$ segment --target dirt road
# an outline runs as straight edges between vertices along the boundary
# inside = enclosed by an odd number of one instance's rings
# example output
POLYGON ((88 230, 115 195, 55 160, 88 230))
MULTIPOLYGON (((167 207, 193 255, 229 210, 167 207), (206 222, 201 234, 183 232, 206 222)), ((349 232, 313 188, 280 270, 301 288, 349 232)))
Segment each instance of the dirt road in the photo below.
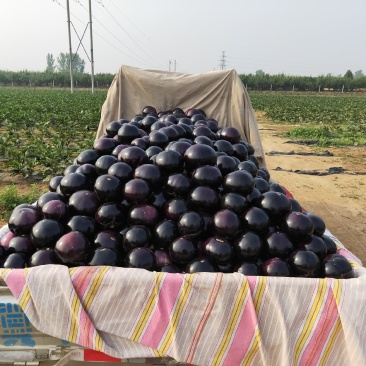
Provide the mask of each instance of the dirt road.
POLYGON ((288 127, 267 123, 259 113, 257 117, 262 141, 266 155, 266 163, 272 178, 287 188, 302 205, 307 210, 322 217, 328 229, 355 255, 366 265, 366 175, 359 175, 349 174, 356 171, 366 173, 366 148, 326 149, 334 154, 334 157, 290 155, 268 155, 270 151, 285 152, 322 152, 326 150, 302 145, 285 143, 288 139, 277 136, 288 127), (322 176, 307 175, 273 169, 278 167, 287 170, 307 170, 326 171, 331 167, 341 167, 345 169, 345 173, 322 176))

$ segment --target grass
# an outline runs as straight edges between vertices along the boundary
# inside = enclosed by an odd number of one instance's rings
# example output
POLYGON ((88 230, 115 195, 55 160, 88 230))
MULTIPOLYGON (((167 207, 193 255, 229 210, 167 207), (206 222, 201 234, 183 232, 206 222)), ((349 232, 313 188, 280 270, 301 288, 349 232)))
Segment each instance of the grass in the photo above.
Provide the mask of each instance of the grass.
POLYGON ((11 213, 15 207, 23 203, 34 203, 39 197, 44 192, 40 192, 40 187, 36 184, 31 184, 28 192, 21 194, 15 184, 9 184, 1 190, 0 195, 0 219, 3 221, 8 221, 9 217, 10 217, 11 213))
POLYGON ((366 126, 362 129, 357 130, 350 128, 350 126, 346 129, 334 128, 334 126, 328 125, 324 125, 322 126, 306 126, 296 127, 284 134, 286 137, 297 140, 316 140, 318 146, 326 147, 333 146, 343 147, 344 146, 366 146, 366 126))

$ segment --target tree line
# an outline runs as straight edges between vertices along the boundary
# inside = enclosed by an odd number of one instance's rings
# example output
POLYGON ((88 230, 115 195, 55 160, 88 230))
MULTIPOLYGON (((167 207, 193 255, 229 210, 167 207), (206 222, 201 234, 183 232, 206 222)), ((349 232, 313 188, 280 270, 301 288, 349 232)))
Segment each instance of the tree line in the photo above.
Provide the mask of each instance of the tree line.
MULTIPOLYGON (((0 85, 7 86, 9 85, 14 86, 48 87, 70 87, 70 59, 68 53, 60 53, 56 61, 53 54, 48 53, 46 57, 46 66, 45 71, 38 72, 34 72, 26 70, 18 71, 17 72, 0 70, 0 85)), ((74 85, 75 87, 86 88, 91 87, 91 75, 84 72, 85 68, 85 61, 80 57, 78 53, 72 53, 72 65, 74 85)), ((115 75, 108 73, 99 73, 94 76, 94 81, 95 87, 105 88, 109 87, 115 75)))
MULTIPOLYGON (((257 73, 253 74, 241 74, 240 78, 248 90, 287 91, 293 90, 298 91, 322 91, 326 90, 343 91, 353 91, 366 89, 366 76, 352 77, 346 73, 344 76, 338 76, 326 75, 314 77, 308 76, 294 76, 282 74, 272 75, 264 73, 257 73)), ((12 71, 0 70, 0 85, 5 86, 55 87, 64 87, 66 88, 70 86, 70 75, 68 71, 41 71, 37 72, 25 70, 19 71, 12 71)), ((75 72, 73 76, 75 88, 91 88, 91 74, 83 72, 75 72)), ((110 73, 99 73, 94 75, 95 88, 108 88, 110 85, 115 75, 110 73)))
POLYGON ((294 76, 282 74, 270 75, 259 70, 254 74, 244 74, 240 75, 241 80, 248 90, 257 90, 288 91, 292 90, 299 91, 323 91, 327 90, 336 91, 353 91, 366 89, 366 75, 365 77, 360 69, 354 74, 349 70, 343 75, 334 76, 330 74, 313 77, 311 76, 294 76))
MULTIPOLYGON (((62 72, 69 72, 70 68, 70 59, 69 54, 61 52, 57 59, 57 65, 55 60, 53 54, 47 54, 46 58, 47 64, 45 72, 53 72, 57 71, 62 72)), ((71 61, 73 73, 84 73, 85 67, 85 60, 81 59, 78 53, 72 53, 72 57, 71 61)))
MULTIPOLYGON (((41 72, 37 72, 25 70, 16 72, 0 70, 0 85, 5 86, 20 86, 43 87, 70 87, 70 76, 69 72, 63 71, 51 72, 47 71, 41 72)), ((91 87, 91 74, 87 73, 73 73, 74 87, 87 88, 91 87)), ((94 81, 95 87, 104 88, 108 88, 113 80, 114 75, 109 73, 99 73, 94 75, 94 81)))

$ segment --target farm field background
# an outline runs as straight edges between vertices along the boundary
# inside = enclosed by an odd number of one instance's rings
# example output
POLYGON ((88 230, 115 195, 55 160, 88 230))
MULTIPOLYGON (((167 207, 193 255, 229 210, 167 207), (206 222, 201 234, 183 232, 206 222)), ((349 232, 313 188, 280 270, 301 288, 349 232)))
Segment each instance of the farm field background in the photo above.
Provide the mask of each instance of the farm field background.
POLYGON ((255 111, 266 156, 266 163, 272 178, 286 187, 299 201, 305 209, 321 216, 325 221, 327 227, 349 250, 366 264, 366 168, 365 123, 366 95, 340 94, 263 93, 250 93, 251 99, 255 111), (334 173, 341 170, 341 174, 316 175, 327 173, 333 169, 334 173), (310 174, 300 174, 296 171, 308 172, 310 174), (284 154, 270 154, 274 152, 279 152, 284 154), (306 154, 318 154, 319 156, 306 154))
MULTIPOLYGON (((256 113, 265 152, 275 151, 312 152, 319 153, 326 149, 335 156, 267 155, 266 162, 272 177, 289 189, 305 208, 323 217, 329 229, 355 254, 366 263, 366 175, 356 173, 366 173, 366 95, 347 93, 330 94, 326 93, 250 92, 250 97, 256 113), (292 171, 302 169, 325 171, 331 167, 343 167, 345 173, 323 176, 297 174, 292 171), (288 144, 300 140, 306 145, 288 144), (275 170, 279 167, 286 170, 275 170)), ((97 91, 93 94, 88 90, 76 90, 73 95, 66 89, 52 89, 0 87, 0 225, 6 223, 12 207, 18 203, 36 199, 47 187, 47 183, 52 176, 61 175, 64 170, 82 150, 92 147, 99 121, 101 108, 107 94, 106 90, 97 91)))
POLYGON ((274 92, 270 93, 266 92, 252 92, 250 95, 253 107, 257 111, 261 111, 265 113, 267 119, 278 124, 286 124, 292 127, 287 132, 288 137, 295 140, 307 140, 310 142, 315 142, 317 146, 359 146, 366 145, 366 94, 354 94, 350 93, 346 94, 338 93, 334 94, 322 93, 288 93, 274 92))
POLYGON ((0 158, 5 160, 3 168, 11 174, 19 174, 27 178, 32 177, 44 178, 62 173, 65 167, 70 164, 75 156, 81 151, 92 146, 98 124, 102 104, 106 97, 106 91, 99 91, 93 94, 89 91, 84 90, 78 91, 73 94, 65 90, 45 89, 0 88, 0 126, 1 130, 0 143, 0 158))

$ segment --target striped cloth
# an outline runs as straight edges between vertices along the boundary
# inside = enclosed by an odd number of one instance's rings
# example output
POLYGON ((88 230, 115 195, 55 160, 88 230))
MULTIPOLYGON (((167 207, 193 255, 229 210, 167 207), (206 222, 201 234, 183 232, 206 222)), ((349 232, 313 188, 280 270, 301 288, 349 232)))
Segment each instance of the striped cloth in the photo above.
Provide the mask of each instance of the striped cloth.
POLYGON ((178 361, 198 365, 333 365, 366 365, 366 269, 360 265, 358 259, 345 249, 339 249, 351 259, 356 278, 344 280, 326 279, 284 278, 245 276, 238 273, 228 274, 217 273, 177 274, 150 272, 145 270, 110 267, 80 267, 71 269, 60 265, 49 265, 26 269, 1 269, 0 273, 33 325, 42 332, 118 358, 170 356, 178 361))

